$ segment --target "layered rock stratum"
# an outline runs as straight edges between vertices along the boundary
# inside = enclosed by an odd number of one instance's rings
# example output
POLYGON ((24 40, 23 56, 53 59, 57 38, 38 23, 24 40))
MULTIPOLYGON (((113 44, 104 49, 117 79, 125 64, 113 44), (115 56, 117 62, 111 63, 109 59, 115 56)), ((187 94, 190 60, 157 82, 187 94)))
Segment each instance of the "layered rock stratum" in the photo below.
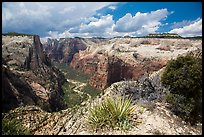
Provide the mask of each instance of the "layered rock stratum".
POLYGON ((43 51, 43 48, 39 36, 36 35, 32 36, 2 36, 2 86, 3 84, 2 91, 2 103, 3 111, 7 111, 21 105, 36 105, 41 107, 42 109, 50 112, 65 109, 67 105, 66 104, 63 99, 62 85, 65 81, 64 75, 58 70, 52 66, 51 61, 43 51))
MULTIPOLYGON (((87 38, 68 38, 57 40, 50 39, 42 46, 38 36, 30 36, 18 37, 2 36, 2 47, 3 53, 2 60, 2 97, 3 95, 2 103, 3 109, 8 113, 3 113, 2 118, 15 118, 21 121, 25 127, 29 128, 32 134, 37 135, 82 135, 86 134, 91 135, 116 135, 120 134, 129 135, 151 135, 155 134, 174 135, 183 135, 202 134, 202 124, 192 126, 173 114, 168 108, 168 103, 166 103, 164 97, 169 91, 160 84, 160 77, 168 61, 173 58, 177 58, 179 55, 192 54, 202 58, 202 40, 178 39, 137 38, 115 38, 109 39, 87 38), (89 128, 87 122, 88 111, 93 104, 97 104, 108 96, 123 96, 127 97, 131 96, 133 100, 132 102, 137 109, 134 114, 137 123, 127 131, 115 129, 96 131, 89 128), (61 86, 65 80, 64 75, 52 65, 52 60, 67 63, 74 69, 79 70, 92 75, 89 84, 97 88, 105 90, 96 98, 86 101, 77 106, 65 109, 66 105, 62 98, 63 94, 61 86)), ((78 85, 74 90, 82 94, 83 85, 78 85)))
POLYGON ((46 49, 48 45, 52 45, 50 50, 46 50, 51 56, 51 57, 60 58, 58 61, 62 61, 70 63, 70 66, 74 69, 80 70, 87 74, 91 74, 92 76, 89 82, 89 84, 96 88, 105 89, 113 83, 123 80, 137 80, 144 75, 148 75, 162 68, 167 64, 168 60, 175 58, 180 55, 182 55, 194 50, 198 49, 202 49, 202 40, 180 39, 154 38, 116 38, 108 39, 86 38, 76 38, 74 39, 66 38, 64 39, 60 39, 57 45, 57 40, 53 40, 51 44, 50 39, 47 42, 46 49), (59 57, 57 53, 62 53, 59 57), (63 43, 65 44, 58 44, 63 43), (55 50, 58 49, 58 51, 55 50))

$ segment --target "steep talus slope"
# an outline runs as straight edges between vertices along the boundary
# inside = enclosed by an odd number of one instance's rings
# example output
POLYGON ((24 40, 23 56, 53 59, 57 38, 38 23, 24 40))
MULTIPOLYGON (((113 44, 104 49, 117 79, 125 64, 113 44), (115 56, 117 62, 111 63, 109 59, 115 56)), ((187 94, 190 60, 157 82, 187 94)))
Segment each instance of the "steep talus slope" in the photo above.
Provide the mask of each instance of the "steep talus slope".
POLYGON ((2 110, 5 111, 16 108, 19 104, 24 103, 22 104, 34 105, 40 103, 40 98, 34 93, 32 89, 29 85, 25 80, 26 79, 22 79, 20 75, 18 74, 13 73, 4 63, 2 66, 2 110))
POLYGON ((13 37, 7 36, 2 36, 2 43, 3 41, 2 50, 2 60, 3 58, 2 67, 3 71, 2 72, 2 82, 5 87, 2 87, 3 91, 3 102, 2 106, 6 108, 4 111, 6 111, 22 104, 37 105, 47 111, 55 111, 65 109, 66 105, 62 98, 63 92, 61 87, 65 80, 63 74, 51 65, 51 61, 50 60, 43 51, 42 45, 40 42, 39 36, 14 36, 13 37), (12 97, 13 99, 9 98, 12 97))

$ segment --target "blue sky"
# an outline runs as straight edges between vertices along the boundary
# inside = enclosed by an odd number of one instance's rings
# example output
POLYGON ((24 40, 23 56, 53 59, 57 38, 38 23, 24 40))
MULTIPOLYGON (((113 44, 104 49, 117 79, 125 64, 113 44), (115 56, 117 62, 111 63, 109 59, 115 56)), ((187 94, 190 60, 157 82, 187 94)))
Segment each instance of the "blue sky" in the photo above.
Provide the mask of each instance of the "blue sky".
POLYGON ((104 37, 127 36, 125 35, 136 36, 144 36, 150 33, 163 33, 161 32, 177 33, 183 37, 190 36, 202 36, 202 2, 116 2, 82 2, 84 3, 76 2, 57 3, 49 2, 4 2, 2 6, 2 31, 3 33, 12 31, 24 33, 37 34, 44 38, 50 37, 54 38, 67 37, 73 37, 77 36, 82 37, 95 37, 97 36, 104 37))

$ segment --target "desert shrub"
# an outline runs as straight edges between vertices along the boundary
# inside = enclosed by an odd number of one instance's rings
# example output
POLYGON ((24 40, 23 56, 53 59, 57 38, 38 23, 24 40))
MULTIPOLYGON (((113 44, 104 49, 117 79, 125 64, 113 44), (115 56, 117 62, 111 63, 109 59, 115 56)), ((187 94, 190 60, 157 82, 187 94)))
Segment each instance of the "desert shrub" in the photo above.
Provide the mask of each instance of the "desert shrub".
POLYGON ((152 133, 154 134, 152 135, 164 135, 164 133, 157 129, 156 129, 155 130, 154 129, 152 133))
POLYGON ((2 121, 2 135, 29 135, 31 134, 29 130, 29 129, 23 127, 21 122, 15 119, 13 119, 3 118, 2 121))
POLYGON ((164 86, 169 87, 170 91, 170 94, 168 94, 166 99, 170 104, 171 110, 176 114, 181 117, 185 120, 191 122, 191 124, 195 124, 197 122, 201 120, 202 116, 202 59, 188 55, 186 56, 181 56, 174 60, 169 61, 165 70, 161 78, 161 81, 164 86))
POLYGON ((111 98, 107 98, 98 105, 95 105, 94 107, 90 109, 88 117, 88 122, 92 129, 96 129, 94 130, 105 128, 103 127, 110 128, 115 128, 117 127, 124 130, 129 129, 131 125, 131 120, 133 113, 135 110, 135 109, 131 103, 132 99, 130 98, 125 99, 124 97, 118 97, 114 99, 113 97, 109 97, 111 98))
POLYGON ((133 56, 135 57, 136 60, 138 57, 139 53, 135 52, 134 54, 133 52, 133 56))
POLYGON ((169 93, 166 98, 167 102, 171 104, 172 105, 171 109, 175 114, 180 116, 184 119, 186 120, 190 120, 191 116, 191 112, 192 112, 196 104, 195 105, 195 100, 192 98, 186 98, 185 96, 177 94, 169 93))

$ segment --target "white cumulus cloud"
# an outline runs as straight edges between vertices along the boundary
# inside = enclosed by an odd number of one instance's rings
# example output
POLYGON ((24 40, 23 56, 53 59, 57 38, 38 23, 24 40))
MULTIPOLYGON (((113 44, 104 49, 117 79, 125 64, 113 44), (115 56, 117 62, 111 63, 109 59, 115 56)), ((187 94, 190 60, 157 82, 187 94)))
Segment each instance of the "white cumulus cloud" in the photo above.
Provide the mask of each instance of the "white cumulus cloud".
POLYGON ((116 6, 109 6, 108 8, 112 10, 115 10, 116 8, 116 6))
POLYGON ((172 14, 166 9, 158 9, 160 10, 152 11, 147 13, 143 13, 137 12, 134 17, 129 13, 128 13, 117 21, 116 24, 116 26, 114 28, 115 31, 120 32, 135 32, 135 34, 145 35, 149 33, 153 33, 162 25, 161 21, 166 19, 169 14, 172 14))
POLYGON ((46 35, 50 31, 59 31, 59 33, 61 33, 66 30, 72 27, 75 27, 81 24, 84 20, 84 19, 92 16, 97 13, 96 11, 104 7, 108 6, 113 3, 111 2, 59 2, 61 3, 55 2, 4 2, 2 5, 2 24, 3 32, 15 31, 20 32, 27 32, 34 33, 40 35, 46 35))
POLYGON ((107 30, 105 29, 108 28, 113 27, 111 26, 115 23, 114 22, 112 18, 112 15, 108 14, 109 15, 103 16, 99 19, 95 21, 93 21, 88 24, 82 24, 80 27, 80 28, 79 32, 84 33, 82 32, 87 32, 91 33, 95 32, 96 33, 102 33, 107 30))
POLYGON ((190 25, 191 24, 195 22, 193 21, 188 20, 184 20, 180 22, 175 22, 171 23, 173 24, 170 28, 174 29, 175 28, 179 28, 190 25))
POLYGON ((113 31, 113 24, 114 26, 113 16, 109 14, 105 16, 102 16, 99 18, 100 19, 91 17, 85 20, 87 20, 87 23, 82 23, 77 27, 76 27, 69 29, 69 31, 72 35, 73 36, 88 37, 97 36, 110 37, 112 35, 113 31))
POLYGON ((158 30, 159 27, 167 24, 162 24, 161 21, 166 19, 168 15, 173 13, 167 11, 167 9, 159 9, 159 10, 148 12, 150 13, 143 13, 137 12, 134 17, 129 13, 128 13, 117 21, 115 22, 113 19, 113 15, 107 14, 109 15, 102 16, 99 18, 92 17, 84 18, 84 22, 81 22, 78 26, 72 27, 71 27, 65 31, 67 35, 65 35, 61 33, 54 32, 48 33, 51 37, 63 36, 65 37, 69 36, 70 37, 77 37, 75 36, 82 37, 108 37, 123 36, 127 36, 127 35, 131 36, 135 36, 146 35, 150 33, 153 33, 158 30))
POLYGON ((170 31, 170 33, 176 33, 180 35, 180 36, 187 37, 198 36, 202 36, 202 18, 198 18, 195 22, 191 23, 190 25, 179 28, 176 28, 170 31))

